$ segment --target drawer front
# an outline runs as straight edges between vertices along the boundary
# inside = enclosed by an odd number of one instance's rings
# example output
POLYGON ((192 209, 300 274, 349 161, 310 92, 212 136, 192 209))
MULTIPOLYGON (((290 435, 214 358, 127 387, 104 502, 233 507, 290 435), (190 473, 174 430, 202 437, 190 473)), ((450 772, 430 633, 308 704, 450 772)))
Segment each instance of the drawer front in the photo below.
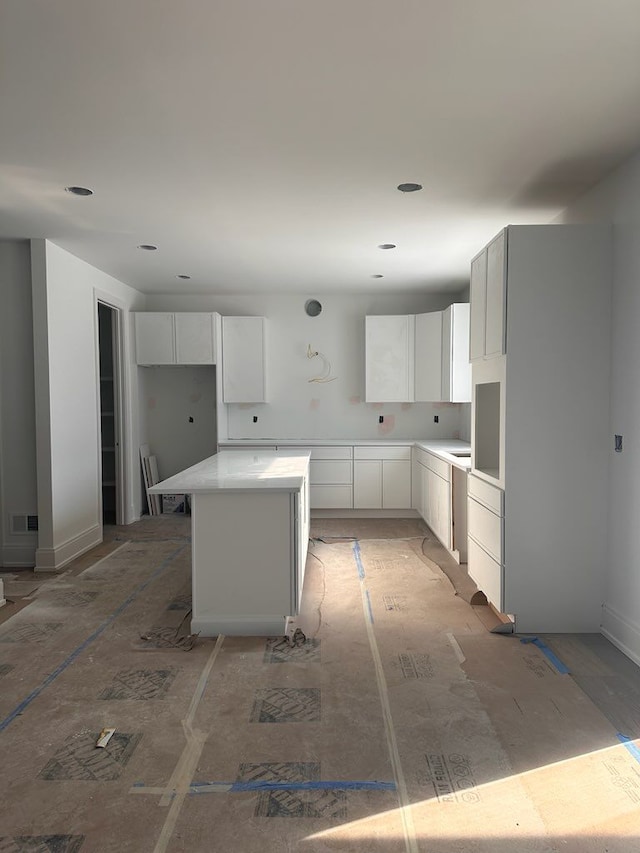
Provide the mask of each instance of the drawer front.
POLYGON ((353 452, 353 448, 350 446, 315 446, 310 448, 312 460, 347 460, 352 458, 353 452))
POLYGON ((311 509, 337 509, 352 508, 353 504, 352 487, 349 485, 312 485, 310 488, 310 503, 311 509))
POLYGON ((480 590, 484 593, 491 604, 502 613, 504 607, 503 570, 502 565, 494 560, 473 540, 469 538, 467 555, 468 561, 468 573, 480 590))
POLYGON ((325 484, 346 484, 351 485, 352 481, 352 462, 344 460, 312 460, 310 463, 310 482, 312 485, 325 484))
POLYGON ((431 454, 427 454, 427 467, 439 476, 448 481, 451 479, 451 465, 447 462, 431 454))
POLYGON ((495 561, 503 563, 502 548, 503 519, 472 498, 468 499, 468 536, 477 542, 495 561))
POLYGON ((411 445, 404 446, 354 446, 354 458, 366 460, 411 460, 411 445))
POLYGON ((492 485, 477 477, 470 475, 468 478, 468 495, 473 498, 490 509, 498 515, 504 516, 504 491, 492 485))

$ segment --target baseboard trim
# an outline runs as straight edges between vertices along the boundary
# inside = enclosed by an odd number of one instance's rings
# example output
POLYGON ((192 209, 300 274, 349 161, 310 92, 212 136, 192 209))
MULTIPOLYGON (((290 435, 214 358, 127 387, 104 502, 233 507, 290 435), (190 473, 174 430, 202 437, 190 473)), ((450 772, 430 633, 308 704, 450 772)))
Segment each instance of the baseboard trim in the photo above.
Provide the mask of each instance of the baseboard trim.
POLYGON ((35 564, 36 546, 35 542, 31 545, 9 545, 5 544, 0 550, 0 565, 7 568, 33 568, 35 564))
POLYGON ((310 513, 312 518, 417 518, 421 517, 417 511, 412 509, 313 509, 312 507, 310 513))
POLYGON ((70 562, 102 542, 102 525, 96 524, 80 534, 53 548, 37 548, 35 555, 35 572, 54 572, 58 571, 70 562))
POLYGON ((640 624, 623 615, 610 605, 604 604, 602 608, 602 616, 601 633, 614 645, 635 663, 640 666, 640 624))

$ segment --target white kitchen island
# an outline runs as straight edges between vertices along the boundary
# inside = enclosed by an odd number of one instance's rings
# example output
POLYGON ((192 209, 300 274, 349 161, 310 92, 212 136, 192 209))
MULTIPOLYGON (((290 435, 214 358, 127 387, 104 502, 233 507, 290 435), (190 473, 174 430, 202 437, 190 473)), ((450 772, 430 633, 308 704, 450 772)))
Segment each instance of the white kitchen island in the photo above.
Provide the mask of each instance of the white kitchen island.
POLYGON ((191 497, 192 529, 192 632, 203 636, 230 635, 282 635, 285 631, 287 618, 299 614, 309 534, 309 451, 246 451, 223 451, 159 483, 148 491, 157 494, 188 493, 191 497))

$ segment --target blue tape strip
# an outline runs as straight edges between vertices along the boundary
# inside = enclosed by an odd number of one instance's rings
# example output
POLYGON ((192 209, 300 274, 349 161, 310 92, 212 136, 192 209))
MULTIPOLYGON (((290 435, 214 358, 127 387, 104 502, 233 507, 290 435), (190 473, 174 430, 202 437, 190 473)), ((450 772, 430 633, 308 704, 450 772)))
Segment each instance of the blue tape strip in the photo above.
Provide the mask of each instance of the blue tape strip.
POLYGON ((75 661, 80 654, 108 628, 148 585, 156 579, 185 547, 183 545, 167 557, 145 582, 139 585, 111 615, 108 619, 104 622, 87 638, 36 688, 0 723, 0 733, 4 731, 17 716, 21 715, 26 708, 63 672, 75 661))
POLYGON ((570 670, 568 668, 554 653, 551 649, 547 646, 537 637, 524 637, 519 640, 524 644, 533 644, 538 647, 553 664, 560 674, 570 674, 570 670))
MULTIPOLYGON (((312 790, 383 790, 396 791, 396 782, 368 781, 337 781, 251 781, 230 783, 229 793, 280 790, 293 790, 297 791, 312 790)), ((218 785, 222 786, 226 783, 203 782, 190 784, 190 789, 197 793, 199 788, 206 788, 213 785, 218 785)))
POLYGON ((372 624, 374 623, 374 619, 372 607, 369 590, 367 588, 366 593, 366 598, 369 616, 370 623, 372 624))
POLYGON ((365 579, 365 572, 362 560, 360 547, 358 541, 354 541, 353 549, 354 557, 356 562, 358 573, 360 579, 365 579))
POLYGON ((621 733, 618 733, 617 736, 619 740, 625 747, 632 756, 640 763, 640 748, 635 744, 631 738, 621 733))

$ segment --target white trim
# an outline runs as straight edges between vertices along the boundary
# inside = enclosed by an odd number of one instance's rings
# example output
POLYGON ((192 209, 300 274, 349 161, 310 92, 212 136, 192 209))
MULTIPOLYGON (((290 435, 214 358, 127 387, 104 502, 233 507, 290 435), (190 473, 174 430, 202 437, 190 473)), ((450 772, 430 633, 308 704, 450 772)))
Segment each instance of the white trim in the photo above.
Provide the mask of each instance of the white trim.
POLYGON ((0 565, 9 568, 32 568, 35 564, 35 558, 37 543, 35 536, 32 545, 24 544, 19 545, 11 544, 4 544, 0 551, 0 565))
POLYGON ((421 518, 420 514, 415 509, 320 509, 311 507, 311 518, 421 518))
POLYGON ((245 616, 229 617, 222 615, 209 615, 198 618, 191 619, 191 634, 199 634, 204 637, 213 637, 221 635, 236 636, 284 636, 286 625, 286 616, 245 616))
POLYGON ((96 524, 80 534, 53 548, 40 548, 36 549, 35 572, 54 572, 59 570, 74 559, 98 545, 102 542, 102 524, 96 524))
POLYGON ((602 618, 601 633, 636 664, 640 666, 640 624, 619 613, 612 605, 604 604, 602 608, 602 618))

